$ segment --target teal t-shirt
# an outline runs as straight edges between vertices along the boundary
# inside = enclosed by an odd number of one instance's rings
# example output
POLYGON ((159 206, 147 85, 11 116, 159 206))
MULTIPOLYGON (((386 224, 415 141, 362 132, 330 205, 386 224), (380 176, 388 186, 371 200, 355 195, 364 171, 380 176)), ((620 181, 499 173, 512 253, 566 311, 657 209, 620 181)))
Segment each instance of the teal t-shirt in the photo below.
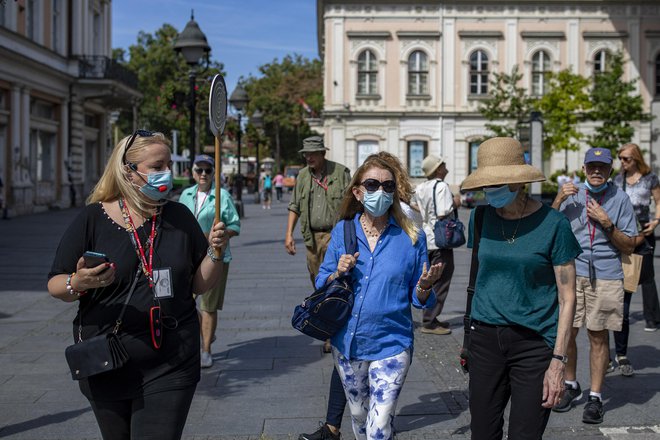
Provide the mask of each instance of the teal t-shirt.
MULTIPOLYGON (((542 336, 550 347, 554 348, 556 337, 559 306, 554 266, 562 265, 576 258, 582 251, 565 216, 544 204, 540 209, 519 221, 502 219, 490 205, 485 209, 478 256, 479 264, 471 315, 472 319, 496 325, 519 325, 530 329, 542 336), (515 239, 512 244, 505 240, 515 234, 515 239)), ((472 247, 475 209, 470 218, 468 247, 472 247)))

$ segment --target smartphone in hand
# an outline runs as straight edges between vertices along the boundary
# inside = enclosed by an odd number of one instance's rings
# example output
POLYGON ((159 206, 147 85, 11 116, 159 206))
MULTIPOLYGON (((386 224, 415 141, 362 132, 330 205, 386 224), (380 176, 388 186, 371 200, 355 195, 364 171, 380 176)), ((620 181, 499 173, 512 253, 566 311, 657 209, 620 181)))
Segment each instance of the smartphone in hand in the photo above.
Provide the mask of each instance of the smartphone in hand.
POLYGON ((96 267, 101 264, 109 262, 108 258, 105 254, 91 251, 86 251, 83 255, 83 260, 84 258, 86 268, 92 268, 96 267))

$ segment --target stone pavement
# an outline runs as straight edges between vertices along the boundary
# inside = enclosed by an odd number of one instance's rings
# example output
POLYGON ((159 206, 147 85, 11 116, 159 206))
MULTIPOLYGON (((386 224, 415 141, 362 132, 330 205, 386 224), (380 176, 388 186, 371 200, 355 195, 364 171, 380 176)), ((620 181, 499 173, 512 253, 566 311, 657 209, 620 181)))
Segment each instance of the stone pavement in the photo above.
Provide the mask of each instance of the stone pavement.
MULTIPOLYGON (((294 331, 289 324, 292 310, 311 290, 305 266, 304 246, 298 233, 298 255, 289 257, 282 246, 287 217, 286 204, 274 202, 272 210, 263 210, 247 196, 241 236, 232 240, 232 261, 225 308, 220 314, 213 368, 204 370, 183 436, 187 439, 296 439, 299 432, 312 432, 325 415, 328 384, 332 367, 331 356, 322 354, 321 343, 294 331)), ((0 439, 101 439, 92 412, 69 375, 63 353, 72 340, 71 325, 76 307, 50 298, 46 290, 46 276, 61 234, 78 210, 64 210, 0 221, 0 439)), ((469 438, 469 415, 467 397, 467 377, 458 369, 457 354, 462 341, 462 322, 469 263, 469 251, 463 247, 455 252, 456 270, 444 318, 452 323, 452 336, 416 335, 415 357, 398 405, 398 415, 395 422, 399 440, 469 438)), ((640 294, 635 294, 631 310, 632 323, 629 356, 637 372, 631 379, 612 372, 607 378, 604 391, 606 413, 603 425, 591 426, 581 423, 582 405, 565 414, 552 414, 544 439, 660 439, 660 332, 644 333, 640 294)), ((585 332, 580 335, 579 379, 584 390, 589 388, 585 332)), ((345 439, 353 438, 347 414, 342 425, 345 439)), ((465 220, 469 211, 462 210, 461 215, 465 220)))

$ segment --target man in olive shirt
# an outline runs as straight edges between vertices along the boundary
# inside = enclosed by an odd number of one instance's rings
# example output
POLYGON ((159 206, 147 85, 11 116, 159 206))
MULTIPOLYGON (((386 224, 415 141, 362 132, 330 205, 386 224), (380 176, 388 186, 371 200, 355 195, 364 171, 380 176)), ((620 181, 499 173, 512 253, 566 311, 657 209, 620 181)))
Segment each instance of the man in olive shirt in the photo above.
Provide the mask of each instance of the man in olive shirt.
POLYGON ((342 165, 325 159, 326 148, 321 136, 312 136, 303 140, 303 148, 299 151, 305 158, 307 166, 299 171, 288 208, 289 214, 285 242, 285 248, 290 255, 294 255, 296 250, 293 232, 299 219, 301 232, 307 251, 307 266, 313 286, 328 245, 331 236, 330 232, 337 221, 337 213, 343 197, 344 191, 350 182, 350 171, 342 165))

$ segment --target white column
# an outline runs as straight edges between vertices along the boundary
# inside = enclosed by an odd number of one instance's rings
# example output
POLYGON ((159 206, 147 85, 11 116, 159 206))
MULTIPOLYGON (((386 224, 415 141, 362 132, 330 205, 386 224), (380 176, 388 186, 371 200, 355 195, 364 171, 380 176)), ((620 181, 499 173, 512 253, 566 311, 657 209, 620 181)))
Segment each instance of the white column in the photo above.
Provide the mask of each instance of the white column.
MULTIPOLYGON (((636 66, 641 65, 640 50, 640 23, 638 18, 629 19, 628 29, 629 35, 628 49, 630 57, 630 61, 627 63, 628 67, 628 80, 640 77, 640 72, 636 66)), ((639 94, 641 81, 636 81, 635 86, 635 93, 639 94)))
POLYGON ((8 143, 11 149, 10 155, 12 159, 11 161, 12 167, 12 183, 15 185, 22 181, 22 177, 19 165, 21 157, 21 146, 22 142, 21 135, 21 89, 19 85, 13 85, 11 93, 10 116, 10 136, 8 143))
POLYGON ((112 58, 112 34, 111 29, 112 25, 111 16, 111 10, 110 3, 108 2, 103 5, 104 27, 104 55, 112 58))
POLYGON ((21 109, 20 113, 21 119, 21 137, 22 141, 21 146, 21 166, 20 171, 22 175, 21 179, 24 182, 30 182, 30 169, 32 168, 31 164, 36 161, 36 157, 32 157, 30 153, 31 142, 30 141, 30 88, 24 87, 21 92, 21 109))
POLYGON ((512 70, 514 65, 517 64, 518 49, 517 19, 510 19, 506 21, 506 52, 505 56, 506 58, 505 63, 506 69, 505 73, 509 74, 512 70))
MULTIPOLYGON (((452 118, 443 118, 442 123, 441 148, 440 155, 446 160, 448 169, 452 170, 456 169, 455 158, 455 120, 452 118)), ((456 184, 456 177, 453 172, 448 174, 449 180, 448 184, 456 184)))
POLYGON ((343 74, 344 70, 344 25, 342 19, 334 19, 332 22, 332 48, 331 48, 333 57, 332 64, 332 77, 330 81, 333 85, 335 81, 338 85, 333 87, 333 105, 343 105, 343 92, 347 86, 344 82, 344 78, 343 74))
POLYGON ((579 50, 580 44, 579 35, 579 25, 578 20, 569 20, 568 23, 566 47, 567 45, 567 59, 568 67, 572 73, 576 74, 579 73, 579 50))
POLYGON ((442 70, 442 98, 441 111, 445 111, 445 106, 452 107, 456 104, 454 99, 456 87, 455 73, 456 65, 456 55, 455 46, 456 42, 455 27, 455 19, 445 19, 442 31, 442 57, 440 61, 442 70))

